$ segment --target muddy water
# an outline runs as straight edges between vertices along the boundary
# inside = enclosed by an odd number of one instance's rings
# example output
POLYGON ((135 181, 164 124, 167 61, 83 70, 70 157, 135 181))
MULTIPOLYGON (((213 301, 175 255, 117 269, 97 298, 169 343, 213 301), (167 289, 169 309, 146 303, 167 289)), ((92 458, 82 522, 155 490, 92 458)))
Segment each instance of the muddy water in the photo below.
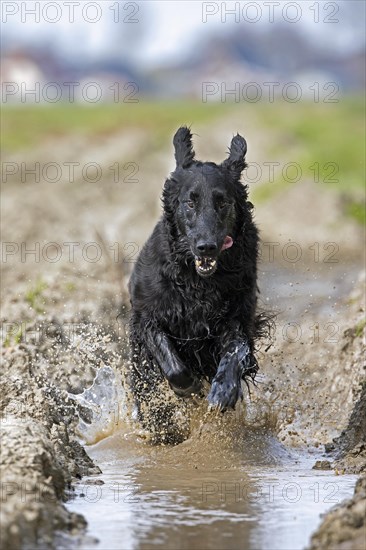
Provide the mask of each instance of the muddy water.
MULTIPOLYGON (((88 522, 86 537, 77 547, 84 549, 144 549, 156 547, 184 549, 246 549, 295 550, 305 548, 320 521, 320 515, 342 500, 352 495, 356 477, 348 475, 338 476, 332 471, 322 471, 311 469, 317 459, 323 458, 318 450, 285 448, 268 430, 259 431, 248 425, 248 414, 228 413, 222 416, 209 415, 202 405, 195 414, 190 439, 175 447, 153 447, 129 424, 121 423, 114 434, 86 447, 88 453, 103 471, 102 475, 84 479, 76 486, 75 495, 67 505, 69 509, 82 514, 88 522)), ((336 319, 339 314, 338 300, 352 289, 353 281, 340 266, 317 266, 317 271, 282 269, 275 265, 262 271, 262 298, 272 308, 281 303, 280 319, 302 323, 304 312, 312 309, 315 314, 336 319)), ((98 440, 98 433, 84 433, 92 441, 98 440)))
POLYGON ((153 447, 124 430, 88 448, 88 452, 101 468, 103 475, 84 479, 76 488, 75 497, 67 504, 70 510, 83 514, 88 522, 88 530, 80 548, 121 549, 145 549, 155 547, 191 549, 249 549, 294 550, 304 548, 320 520, 320 515, 336 503, 352 494, 356 476, 335 476, 334 472, 311 470, 317 456, 304 452, 289 452, 270 435, 252 431, 245 433, 231 432, 231 437, 220 441, 220 427, 216 425, 217 433, 212 426, 206 432, 201 429, 186 442, 176 447, 153 447))

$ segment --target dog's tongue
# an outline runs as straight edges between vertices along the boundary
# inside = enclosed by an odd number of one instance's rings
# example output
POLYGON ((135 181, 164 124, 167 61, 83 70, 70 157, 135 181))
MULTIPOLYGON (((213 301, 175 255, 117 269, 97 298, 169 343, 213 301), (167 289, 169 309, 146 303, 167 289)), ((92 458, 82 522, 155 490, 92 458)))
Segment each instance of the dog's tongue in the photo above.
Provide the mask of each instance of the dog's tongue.
POLYGON ((233 240, 230 236, 226 236, 224 240, 224 242, 222 246, 221 251, 222 251, 229 248, 233 245, 233 240))

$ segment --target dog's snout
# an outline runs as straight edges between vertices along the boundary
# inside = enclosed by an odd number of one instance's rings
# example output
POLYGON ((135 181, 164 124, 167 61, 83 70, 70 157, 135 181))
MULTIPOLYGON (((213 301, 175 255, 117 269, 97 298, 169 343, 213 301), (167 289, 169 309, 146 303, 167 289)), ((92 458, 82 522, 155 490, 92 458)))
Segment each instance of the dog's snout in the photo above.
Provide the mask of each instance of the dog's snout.
POLYGON ((218 248, 215 242, 211 241, 207 241, 201 240, 202 241, 198 241, 196 247, 199 252, 203 255, 211 255, 216 253, 218 249, 218 248))

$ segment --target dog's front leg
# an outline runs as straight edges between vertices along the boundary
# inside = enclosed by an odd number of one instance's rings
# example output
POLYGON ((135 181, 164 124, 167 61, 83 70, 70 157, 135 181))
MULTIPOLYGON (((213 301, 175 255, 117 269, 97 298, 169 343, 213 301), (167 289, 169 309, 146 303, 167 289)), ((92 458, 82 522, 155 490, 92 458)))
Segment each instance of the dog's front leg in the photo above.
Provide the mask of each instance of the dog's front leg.
POLYGON ((216 374, 212 382, 211 388, 208 397, 209 404, 213 407, 218 408, 223 411, 229 408, 234 409, 238 399, 242 397, 241 381, 243 373, 250 365, 251 357, 251 353, 249 345, 246 339, 236 339, 229 344, 224 350, 224 354, 221 360, 216 374))
POLYGON ((184 364, 178 356, 168 336, 162 331, 152 329, 148 329, 145 334, 147 346, 150 353, 160 368, 162 372, 176 394, 183 397, 196 393, 200 393, 201 387, 201 383, 184 364))

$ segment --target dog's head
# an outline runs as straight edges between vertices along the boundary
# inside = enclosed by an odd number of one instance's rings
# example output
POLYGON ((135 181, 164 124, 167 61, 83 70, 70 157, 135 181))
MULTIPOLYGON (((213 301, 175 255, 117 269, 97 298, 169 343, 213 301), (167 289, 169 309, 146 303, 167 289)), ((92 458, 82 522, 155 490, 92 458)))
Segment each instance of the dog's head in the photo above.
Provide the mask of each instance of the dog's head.
POLYGON ((212 162, 204 162, 196 161, 192 143, 192 135, 188 127, 180 127, 173 139, 175 150, 176 168, 165 184, 163 193, 164 215, 177 239, 185 244, 192 255, 197 273, 204 278, 211 275, 216 271, 219 255, 228 253, 243 227, 249 207, 246 202, 247 196, 246 187, 240 183, 241 173, 246 166, 245 159, 247 148, 246 140, 238 134, 231 141, 228 158, 219 165, 212 162))

